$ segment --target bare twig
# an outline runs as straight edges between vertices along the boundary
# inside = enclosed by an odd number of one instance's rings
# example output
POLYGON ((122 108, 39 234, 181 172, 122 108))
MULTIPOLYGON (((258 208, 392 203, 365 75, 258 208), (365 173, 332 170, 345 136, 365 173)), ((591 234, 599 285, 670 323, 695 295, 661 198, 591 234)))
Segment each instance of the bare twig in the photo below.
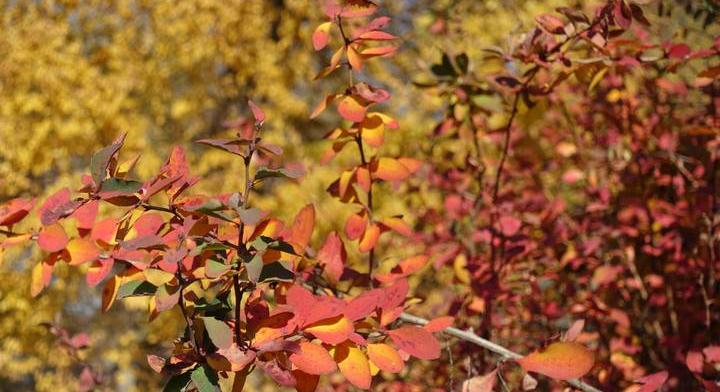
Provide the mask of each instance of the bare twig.
MULTIPOLYGON (((492 352, 500 356, 505 360, 516 360, 522 358, 523 356, 500 345, 476 335, 471 332, 465 331, 452 327, 447 327, 442 332, 468 342, 475 344, 492 352)), ((567 381, 570 385, 580 390, 588 392, 600 392, 602 391, 578 379, 567 381)), ((429 321, 423 318, 406 313, 402 313, 399 318, 405 322, 420 325, 426 325, 429 321)))

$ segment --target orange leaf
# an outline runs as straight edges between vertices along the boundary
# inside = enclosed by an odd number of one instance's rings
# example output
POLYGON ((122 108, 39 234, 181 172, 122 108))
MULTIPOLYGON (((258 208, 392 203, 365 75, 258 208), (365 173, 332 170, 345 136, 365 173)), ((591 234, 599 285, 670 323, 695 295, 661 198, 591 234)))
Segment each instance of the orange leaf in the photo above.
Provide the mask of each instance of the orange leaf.
POLYGON ((326 22, 321 24, 317 27, 313 33, 312 37, 312 41, 314 49, 318 51, 324 48, 328 44, 329 38, 329 31, 332 26, 332 22, 326 22))
POLYGON ((583 345, 575 342, 557 342, 550 345, 543 350, 534 352, 516 361, 527 371, 539 373, 552 378, 560 380, 567 380, 581 377, 589 372, 592 368, 594 364, 594 356, 592 352, 583 345))
POLYGON ((300 255, 304 254, 306 248, 311 238, 315 222, 315 210, 313 204, 309 204, 302 208, 295 217, 294 222, 290 230, 290 234, 287 239, 288 242, 292 244, 296 253, 300 255))
POLYGON ((399 373, 404 367, 404 362, 397 351, 389 345, 384 343, 377 343, 373 344, 367 344, 367 351, 370 361, 374 364, 381 370, 390 373, 399 373))
POLYGON ((77 228, 79 229, 88 230, 92 229, 98 212, 99 204, 99 200, 93 200, 86 203, 77 209, 72 215, 77 221, 77 228))
POLYGON ((353 70, 358 70, 358 71, 362 69, 363 61, 360 55, 354 47, 354 46, 351 45, 347 47, 348 51, 347 53, 348 59, 348 61, 350 65, 353 70))
POLYGON ((41 293, 43 289, 49 286, 52 276, 53 263, 49 263, 44 260, 34 266, 32 270, 31 279, 31 296, 35 297, 41 293))
POLYGON ((402 218, 398 217, 392 217, 383 219, 380 223, 384 226, 398 233, 407 237, 411 237, 413 234, 413 230, 402 218))
POLYGON ((103 312, 107 312, 110 308, 116 299, 119 288, 122 281, 122 278, 118 276, 114 276, 113 278, 108 281, 105 285, 103 289, 102 296, 102 304, 101 308, 103 312))
POLYGON ((403 157, 399 157, 398 160, 408 171, 411 174, 413 174, 419 170, 422 165, 422 161, 416 159, 403 157))
POLYGON ((115 243, 115 238, 117 233, 118 223, 114 218, 107 218, 96 223, 92 229, 91 234, 91 239, 105 244, 110 245, 115 243))
POLYGON ((367 215, 363 211, 359 213, 351 215, 346 222, 345 227, 345 232, 349 240, 355 240, 359 238, 365 231, 368 221, 367 215))
POLYGON ((363 121, 366 113, 367 108, 359 103, 355 97, 351 96, 344 96, 342 100, 338 104, 338 111, 341 116, 345 119, 354 122, 359 122, 363 121))
POLYGON ((59 251, 64 249, 68 242, 68 238, 63 227, 60 224, 56 223, 49 226, 44 227, 38 238, 38 245, 43 250, 50 253, 59 251))
POLYGON ((326 109, 328 105, 334 101, 337 96, 338 95, 332 94, 327 96, 314 108, 312 114, 311 112, 310 117, 311 119, 316 117, 320 114, 326 109))
POLYGON ((390 46, 383 46, 381 47, 376 47, 364 49, 361 54, 364 58, 368 58, 382 56, 390 56, 394 54, 398 47, 390 46))
POLYGON ((295 388, 297 392, 314 392, 317 388, 319 381, 319 375, 314 375, 308 374, 299 370, 293 370, 292 373, 296 381, 295 388))
POLYGON ((362 166, 357 167, 355 174, 356 181, 360 188, 366 192, 369 192, 372 182, 369 171, 366 167, 362 166))
POLYGON ((349 342, 345 342, 335 347, 334 358, 341 372, 351 384, 362 389, 369 389, 371 385, 371 376, 369 363, 367 358, 363 352, 353 343, 349 342))
POLYGON ((302 371, 308 374, 315 375, 327 374, 333 372, 337 369, 336 364, 326 349, 319 345, 306 341, 300 343, 299 351, 290 355, 289 360, 302 371))
POLYGON ((92 240, 85 238, 75 238, 70 241, 67 246, 67 249, 70 255, 70 265, 80 265, 97 259, 100 254, 99 250, 95 245, 92 240))
POLYGON ((303 330, 313 335, 325 343, 330 344, 337 344, 347 340, 350 335, 354 332, 353 324, 344 316, 340 316, 315 322, 303 330))
POLYGON ((384 141, 385 124, 383 120, 380 116, 375 115, 371 116, 367 116, 360 125, 361 129, 363 142, 373 147, 378 147, 382 145, 384 141))
POLYGON ((396 159, 390 158, 382 157, 372 163, 372 171, 374 176, 383 180, 390 181, 396 181, 405 179, 411 174, 405 165, 396 159))
POLYGON ((451 326, 454 321, 454 317, 450 316, 442 316, 444 317, 439 317, 432 320, 427 323, 424 327, 427 331, 432 333, 441 331, 451 326))
POLYGON ((358 250, 362 253, 366 253, 373 249, 376 245, 380 234, 380 227, 376 224, 373 223, 368 226, 363 234, 359 244, 358 250))

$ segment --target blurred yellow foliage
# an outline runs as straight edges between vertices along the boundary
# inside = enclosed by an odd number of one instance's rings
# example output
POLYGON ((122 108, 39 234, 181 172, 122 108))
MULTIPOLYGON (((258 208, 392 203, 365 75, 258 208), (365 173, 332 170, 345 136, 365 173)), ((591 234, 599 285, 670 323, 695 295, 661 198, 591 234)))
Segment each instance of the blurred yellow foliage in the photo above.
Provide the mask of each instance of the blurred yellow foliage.
MULTIPOLYGON (((328 89, 309 81, 321 68, 310 43, 310 35, 323 16, 315 0, 44 0, 0 0, 0 201, 20 195, 46 195, 61 186, 77 187, 79 174, 87 171, 90 154, 122 132, 128 132, 125 151, 143 154, 135 174, 144 179, 159 168, 171 146, 179 143, 187 148, 193 171, 204 179, 200 187, 208 191, 229 192, 240 188, 239 162, 227 154, 192 145, 193 140, 222 134, 222 122, 240 115, 248 96, 261 105, 268 115, 268 138, 285 148, 289 158, 313 167, 301 186, 291 184, 275 186, 271 197, 261 197, 257 204, 288 219, 308 201, 317 204, 320 232, 337 229, 349 211, 323 192, 343 164, 357 158, 342 154, 331 167, 316 167, 324 145, 316 142, 329 126, 308 120, 309 107, 314 106, 328 89)), ((9 253, 0 268, 0 390, 77 391, 77 369, 69 357, 60 352, 40 323, 58 319, 65 325, 91 333, 88 361, 112 375, 106 384, 110 390, 136 391, 157 390, 161 381, 147 366, 144 353, 164 350, 158 343, 172 340, 180 330, 179 315, 164 315, 147 325, 142 312, 132 312, 117 306, 107 315, 98 315, 100 289, 88 289, 80 277, 60 268, 51 288, 37 300, 29 297, 29 252, 21 250, 9 253)), ((408 78, 418 80, 443 51, 468 53, 472 64, 483 66, 483 48, 490 46, 506 47, 516 43, 507 36, 531 28, 534 16, 569 2, 561 0, 416 0, 385 3, 399 22, 404 45, 395 58, 367 66, 394 95, 389 113, 399 118, 403 131, 388 135, 387 153, 411 155, 423 147, 424 136, 433 124, 432 115, 443 104, 438 97, 411 87, 408 78), (444 22, 447 35, 434 34, 430 27, 444 22)), ((408 204, 400 197, 380 197, 378 211, 406 212, 408 204)), ((379 190, 378 195, 394 194, 389 188, 379 190)), ((404 255, 388 253, 389 258, 404 255)))

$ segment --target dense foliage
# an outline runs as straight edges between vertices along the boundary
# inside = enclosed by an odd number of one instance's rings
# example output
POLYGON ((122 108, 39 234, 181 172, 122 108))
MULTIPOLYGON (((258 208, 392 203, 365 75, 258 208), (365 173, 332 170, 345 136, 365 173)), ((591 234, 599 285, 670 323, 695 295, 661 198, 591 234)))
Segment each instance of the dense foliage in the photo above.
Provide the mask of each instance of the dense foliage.
MULTIPOLYGON (((15 197, 0 206, 0 253, 7 251, 14 261, 7 267, 29 272, 30 293, 37 301, 10 303, 8 293, 27 295, 27 286, 2 283, 2 314, 27 314, 16 319, 28 337, 50 337, 63 354, 49 360, 46 368, 24 378, 22 365, 1 376, 13 384, 47 390, 38 373, 57 371, 54 381, 88 390, 130 389, 142 383, 124 378, 141 353, 148 360, 140 365, 159 374, 137 373, 165 390, 240 390, 264 384, 305 390, 346 389, 495 391, 570 388, 584 390, 720 389, 720 38, 713 26, 714 6, 682 5, 688 14, 679 22, 676 7, 663 3, 612 0, 536 13, 533 26, 504 33, 504 45, 479 47, 457 41, 467 39, 466 22, 483 19, 482 8, 493 4, 434 2, 431 20, 395 21, 373 0, 343 0, 307 4, 323 17, 302 31, 309 48, 290 44, 301 22, 278 17, 276 4, 199 2, 193 6, 119 3, 108 20, 93 18, 103 7, 75 8, 77 5, 5 4, 5 21, 46 33, 33 13, 48 13, 68 34, 85 23, 98 23, 123 36, 131 56, 58 43, 42 55, 55 62, 59 52, 70 57, 85 50, 120 79, 97 75, 97 63, 82 61, 74 80, 107 82, 107 96, 87 100, 61 100, 43 85, 53 81, 24 74, 20 49, 39 37, 18 27, 2 40, 11 58, 0 68, 5 93, 14 97, 3 111, 18 111, 1 129, 43 128, 41 139, 23 132, 6 139, 21 147, 31 139, 40 149, 8 148, 0 153, 5 195, 38 188, 39 180, 60 168, 89 171, 75 160, 91 145, 77 143, 86 126, 108 135, 158 117, 166 133, 148 144, 192 139, 208 153, 191 146, 173 146, 162 164, 143 167, 141 158, 125 151, 124 133, 91 156, 89 172, 74 182, 64 177, 57 189, 41 199, 15 197), (65 320, 98 308, 118 318, 117 301, 144 308, 159 334, 140 345, 109 327, 104 339, 90 338, 85 327, 65 320), (408 66, 403 50, 423 55, 424 33, 436 37, 440 52, 418 70, 408 66), (35 303, 64 301, 56 293, 100 297, 101 300, 62 304, 56 318, 44 313, 31 314, 35 303), (312 84, 290 84, 313 48, 323 63, 312 84), (321 139, 320 153, 303 153, 302 138, 277 131, 288 125, 310 130, 303 137, 321 139), (179 18, 199 12, 190 29, 167 27, 161 20, 173 12, 179 18), (285 87, 275 90, 251 75, 254 68, 277 76, 285 87), (64 106, 57 118, 37 116, 44 101, 64 106), (169 89, 183 91, 170 108, 158 106, 169 89), (408 25, 425 25, 428 31, 410 38, 408 25), (222 90, 204 89, 204 78, 217 79, 222 90), (683 34, 667 35, 668 26, 686 23, 683 34), (136 58, 165 49, 158 62, 136 58), (263 97, 235 108, 244 94, 263 97), (308 102, 318 103, 307 117, 299 119, 308 102), (102 358, 107 347, 126 354, 102 358), (53 129, 75 129, 53 139, 53 129), (72 283, 80 273, 90 288, 72 283), (169 41, 196 50, 172 50, 169 41), (150 82, 148 95, 133 92, 150 82), (224 55, 218 62, 209 43, 224 55)), ((2 357, 19 363, 28 360, 28 352, 8 350, 2 357)), ((61 82, 46 85, 73 93, 61 82)))

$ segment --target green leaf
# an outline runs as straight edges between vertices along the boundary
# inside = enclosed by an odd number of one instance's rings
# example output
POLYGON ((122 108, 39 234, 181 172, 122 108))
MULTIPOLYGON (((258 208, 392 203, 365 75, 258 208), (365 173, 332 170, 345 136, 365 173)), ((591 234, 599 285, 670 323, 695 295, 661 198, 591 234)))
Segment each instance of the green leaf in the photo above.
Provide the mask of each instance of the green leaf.
POLYGON ((231 266, 214 260, 208 260, 206 264, 206 271, 205 273, 207 277, 212 279, 216 278, 220 276, 231 268, 231 266))
POLYGON ((248 280, 254 283, 258 283, 261 274, 263 269, 264 265, 262 258, 262 252, 257 252, 250 261, 245 264, 246 272, 247 270, 248 280))
POLYGON ((295 170, 279 169, 259 168, 255 174, 255 181, 262 180, 268 178, 281 178, 281 177, 293 179, 299 178, 303 172, 295 170))
POLYGON ((441 64, 435 64, 431 66, 431 70, 437 77, 445 79, 446 78, 454 78, 458 76, 447 54, 443 54, 441 64))
POLYGON ((211 340, 216 347, 221 348, 228 348, 233 342, 232 332, 229 326, 222 321, 216 319, 211 317, 201 317, 206 330, 211 340))
POLYGON ((259 282, 280 281, 286 282, 293 281, 294 277, 294 274, 288 267, 284 262, 273 262, 263 266, 262 271, 258 280, 259 282))
POLYGON ((456 56, 455 57, 455 63, 461 72, 462 74, 466 74, 468 72, 469 66, 469 59, 467 55, 468 54, 462 53, 456 56))
POLYGON ((185 388, 190 381, 190 372, 186 372, 186 373, 175 375, 171 377, 163 388, 163 392, 181 392, 185 390, 185 388))
POLYGON ((218 383, 218 376, 213 370, 206 366, 199 366, 192 371, 191 376, 192 381, 195 385, 199 392, 216 392, 220 391, 218 383))
POLYGON ((121 285, 118 291, 117 295, 117 299, 127 298, 133 296, 147 296, 154 295, 157 289, 156 287, 147 281, 133 280, 121 285))
POLYGON ((100 190, 103 192, 118 192, 126 194, 132 194, 137 192, 141 189, 143 185, 141 182, 130 180, 126 180, 114 178, 110 178, 103 182, 100 190))

